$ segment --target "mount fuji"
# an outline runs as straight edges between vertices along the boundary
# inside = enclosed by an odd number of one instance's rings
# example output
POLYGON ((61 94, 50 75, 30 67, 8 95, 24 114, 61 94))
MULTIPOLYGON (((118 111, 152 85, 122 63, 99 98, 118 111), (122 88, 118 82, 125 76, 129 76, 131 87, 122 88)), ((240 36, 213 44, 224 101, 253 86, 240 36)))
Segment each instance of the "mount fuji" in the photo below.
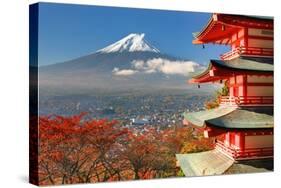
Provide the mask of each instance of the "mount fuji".
POLYGON ((191 61, 175 57, 162 53, 155 47, 145 40, 145 34, 132 33, 118 41, 108 46, 88 55, 67 61, 50 65, 39 67, 39 79, 40 91, 48 93, 60 91, 63 92, 79 92, 84 93, 96 91, 113 91, 142 90, 169 89, 186 89, 187 87, 186 80, 190 75, 203 68, 201 65, 191 61))
POLYGON ((102 49, 97 51, 98 52, 103 53, 122 52, 137 52, 135 51, 144 52, 151 52, 160 53, 160 51, 147 42, 144 38, 145 34, 143 33, 140 34, 132 33, 120 40, 102 49))

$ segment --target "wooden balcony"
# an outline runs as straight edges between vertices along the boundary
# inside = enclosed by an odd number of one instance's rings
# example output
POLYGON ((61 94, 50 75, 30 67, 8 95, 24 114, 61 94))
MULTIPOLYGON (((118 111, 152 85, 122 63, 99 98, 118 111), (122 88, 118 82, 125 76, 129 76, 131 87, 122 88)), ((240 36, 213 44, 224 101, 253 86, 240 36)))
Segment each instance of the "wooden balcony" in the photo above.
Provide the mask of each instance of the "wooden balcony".
POLYGON ((219 98, 219 103, 223 105, 236 105, 240 106, 244 105, 255 106, 273 106, 273 102, 274 102, 273 96, 245 96, 247 97, 241 96, 223 96, 219 98))
POLYGON ((239 47, 232 50, 221 55, 220 58, 223 60, 230 60, 240 56, 245 56, 262 57, 273 57, 273 48, 267 48, 249 47, 247 48, 243 47, 239 47))
POLYGON ((237 160, 260 158, 268 158, 273 157, 273 147, 255 148, 247 148, 242 150, 238 148, 234 148, 230 146, 225 146, 223 142, 219 141, 217 141, 215 148, 221 151, 227 155, 237 160))

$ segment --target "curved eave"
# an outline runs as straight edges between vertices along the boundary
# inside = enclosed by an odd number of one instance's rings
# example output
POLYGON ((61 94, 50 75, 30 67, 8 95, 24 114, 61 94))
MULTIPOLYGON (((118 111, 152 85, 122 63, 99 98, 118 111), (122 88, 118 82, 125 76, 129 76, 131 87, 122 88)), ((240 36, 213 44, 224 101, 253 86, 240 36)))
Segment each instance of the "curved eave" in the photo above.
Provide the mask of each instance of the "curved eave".
POLYGON ((242 28, 237 26, 232 26, 224 24, 218 21, 217 21, 213 23, 212 23, 208 30, 203 31, 200 36, 198 36, 191 42, 194 44, 205 44, 210 43, 219 44, 223 44, 225 45, 230 44, 231 40, 230 36, 237 31, 242 28), (225 28, 223 31, 222 28, 225 28))
POLYGON ((219 14, 213 13, 207 24, 203 29, 202 31, 198 32, 199 33, 195 36, 194 37, 195 39, 191 42, 194 44, 216 43, 222 44, 226 44, 230 41, 226 40, 233 31, 238 29, 241 28, 236 25, 224 23, 220 20, 221 14, 219 14), (223 26, 225 30, 223 32, 222 29, 223 26))
POLYGON ((198 45, 206 43, 196 38, 192 41, 192 44, 198 45))
POLYGON ((205 121, 212 119, 214 119, 230 113, 234 111, 237 108, 235 107, 220 107, 214 109, 202 111, 196 112, 184 113, 183 115, 186 120, 193 125, 197 126, 198 127, 204 127, 206 126, 206 122, 205 121))
POLYGON ((272 108, 249 108, 227 107, 220 107, 214 109, 196 112, 184 113, 184 119, 191 124, 196 126, 200 128, 203 128, 207 126, 211 126, 223 128, 236 129, 257 129, 272 128, 274 127, 273 110, 272 108), (248 121, 250 117, 251 121, 248 121))
POLYGON ((244 129, 244 128, 251 129, 256 129, 273 128, 274 126, 273 115, 266 114, 248 110, 242 109, 238 109, 226 115, 206 121, 206 124, 209 125, 217 127, 225 128, 244 129), (250 117, 251 121, 248 121, 250 117))
POLYGON ((207 68, 202 72, 198 74, 193 76, 192 79, 191 79, 187 82, 192 83, 200 83, 200 80, 204 79, 206 76, 206 78, 209 77, 209 72, 212 68, 212 63, 209 63, 207 68))
POLYGON ((272 58, 253 58, 242 57, 231 60, 224 60, 226 61, 220 60, 211 60, 212 65, 216 67, 219 67, 234 71, 244 71, 262 73, 273 73, 274 69, 273 60, 272 58))
POLYGON ((229 36, 234 32, 237 31, 242 28, 249 27, 254 28, 273 29, 273 19, 261 17, 253 16, 230 15, 226 14, 218 14, 214 13, 210 19, 207 24, 201 31, 196 33, 196 35, 194 35, 194 40, 191 42, 194 44, 214 43, 221 44, 229 44, 230 40, 229 36))
POLYGON ((194 44, 205 43, 202 41, 202 37, 210 30, 217 20, 217 17, 215 13, 213 13, 208 22, 203 29, 199 32, 196 33, 198 34, 193 37, 196 39, 191 42, 194 44))
POLYGON ((208 151, 184 154, 176 154, 176 157, 178 164, 182 170, 185 176, 205 176, 209 175, 230 174, 252 173, 263 172, 271 172, 273 169, 273 158, 264 159, 260 159, 252 160, 254 159, 246 160, 240 160, 236 161, 226 155, 222 152, 216 149, 208 151))
POLYGON ((238 59, 228 61, 216 60, 210 60, 210 63, 209 63, 207 68, 202 72, 192 77, 193 78, 189 80, 189 83, 201 83, 212 82, 220 80, 228 77, 232 75, 233 74, 237 74, 242 73, 258 75, 260 74, 265 75, 273 75, 274 68, 273 64, 265 63, 264 63, 262 59, 256 60, 251 60, 242 58, 238 58, 238 59))
POLYGON ((176 156, 178 163, 182 170, 186 177, 187 176, 198 176, 215 175, 222 174, 234 164, 234 160, 227 156, 223 153, 217 150, 209 150, 211 151, 200 152, 185 154, 176 154, 176 156))

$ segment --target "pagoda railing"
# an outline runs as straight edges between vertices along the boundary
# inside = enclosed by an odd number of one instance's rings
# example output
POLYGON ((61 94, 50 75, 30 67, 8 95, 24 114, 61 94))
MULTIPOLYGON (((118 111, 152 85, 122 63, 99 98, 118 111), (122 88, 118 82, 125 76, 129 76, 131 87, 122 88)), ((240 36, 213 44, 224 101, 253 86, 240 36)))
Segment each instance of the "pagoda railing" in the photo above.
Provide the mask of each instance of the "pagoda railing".
POLYGON ((234 49, 221 55, 220 58, 223 60, 230 60, 237 57, 242 56, 240 55, 247 56, 252 56, 269 57, 273 57, 273 48, 268 48, 250 47, 238 47, 234 49))
POLYGON ((237 105, 273 105, 274 100, 273 97, 274 96, 222 96, 219 98, 219 102, 220 104, 237 105))
POLYGON ((234 148, 230 146, 226 146, 223 142, 217 140, 215 148, 222 151, 223 152, 227 155, 228 155, 235 159, 244 159, 257 158, 272 157, 273 155, 273 147, 254 148, 248 148, 242 149, 238 148, 234 148))

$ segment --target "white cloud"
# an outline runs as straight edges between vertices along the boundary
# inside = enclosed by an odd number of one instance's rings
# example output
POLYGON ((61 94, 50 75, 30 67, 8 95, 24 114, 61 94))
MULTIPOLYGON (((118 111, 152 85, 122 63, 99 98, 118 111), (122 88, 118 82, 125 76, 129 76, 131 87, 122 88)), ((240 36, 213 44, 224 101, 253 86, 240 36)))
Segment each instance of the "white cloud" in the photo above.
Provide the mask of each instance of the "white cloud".
POLYGON ((133 60, 132 65, 135 69, 142 69, 144 66, 145 62, 143 61, 134 61, 133 60))
POLYGON ((120 75, 125 76, 132 75, 138 72, 143 73, 150 74, 158 72, 163 73, 169 75, 180 75, 187 76, 191 73, 192 73, 201 68, 203 68, 199 64, 192 61, 171 61, 167 59, 158 58, 154 58, 146 61, 138 60, 133 61, 132 64, 132 69, 126 69, 120 70, 116 67, 112 72, 116 75, 120 75))
POLYGON ((130 69, 127 69, 119 70, 119 68, 114 68, 112 72, 114 75, 121 76, 129 76, 134 74, 138 72, 138 71, 130 69))

